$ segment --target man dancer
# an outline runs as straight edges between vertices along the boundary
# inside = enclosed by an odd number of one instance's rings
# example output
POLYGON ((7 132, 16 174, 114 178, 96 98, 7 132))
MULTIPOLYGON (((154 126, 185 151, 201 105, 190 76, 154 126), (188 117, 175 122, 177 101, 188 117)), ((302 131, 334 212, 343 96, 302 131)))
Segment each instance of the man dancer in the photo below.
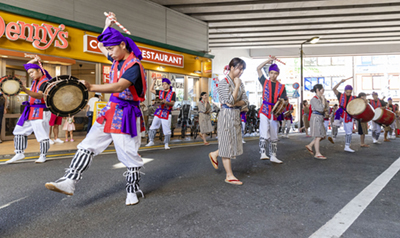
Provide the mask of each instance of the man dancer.
POLYGON ((145 146, 150 146, 154 145, 154 139, 156 134, 156 130, 162 125, 164 135, 164 139, 165 149, 168 150, 170 149, 169 144, 171 136, 171 131, 170 127, 171 123, 171 111, 175 102, 176 98, 176 94, 172 90, 172 88, 170 80, 166 78, 162 78, 162 85, 164 90, 156 90, 154 89, 157 78, 154 78, 150 90, 151 92, 159 97, 159 99, 162 99, 162 104, 156 109, 152 123, 149 132, 149 143, 145 146))
MULTIPOLYGON (((390 129, 388 130, 389 134, 389 139, 396 139, 396 118, 393 123, 389 126, 390 129), (392 134, 393 132, 393 136, 392 134)), ((389 97, 388 100, 387 108, 391 111, 396 114, 396 106, 394 105, 391 97, 389 97)), ((385 131, 385 139, 387 136, 387 131, 385 131)))
POLYGON ((110 100, 106 106, 102 110, 98 118, 84 140, 78 145, 78 149, 69 167, 64 176, 55 182, 46 183, 46 188, 58 192, 69 195, 73 195, 76 183, 82 178, 82 173, 88 169, 94 156, 99 154, 107 148, 112 141, 114 143, 118 159, 127 167, 127 171, 123 174, 126 178, 126 188, 127 194, 126 201, 126 205, 133 205, 139 203, 136 192, 142 192, 139 187, 140 175, 140 170, 143 165, 143 161, 138 152, 141 139, 140 134, 144 129, 141 125, 141 112, 139 108, 140 102, 145 99, 146 87, 146 82, 144 69, 140 61, 142 58, 140 50, 136 45, 129 37, 125 37, 118 31, 111 27, 115 19, 115 14, 111 13, 112 21, 108 17, 103 32, 98 38, 99 47, 102 52, 108 59, 113 61, 110 73, 110 83, 103 85, 96 85, 83 81, 90 92, 112 93, 110 100))
POLYGON ((282 129, 283 137, 289 138, 289 134, 292 124, 292 119, 293 121, 292 115, 294 108, 293 110, 293 105, 289 103, 288 99, 286 96, 284 99, 287 103, 287 105, 284 112, 284 119, 282 129), (285 130, 286 127, 286 132, 285 130), (288 112, 290 113, 287 113, 288 112))
POLYGON ((286 97, 286 93, 285 86, 277 81, 277 76, 278 78, 280 72, 279 67, 275 64, 270 65, 269 70, 269 80, 265 78, 262 72, 262 68, 267 64, 274 62, 271 58, 261 63, 257 68, 257 72, 259 77, 259 81, 263 87, 263 103, 261 106, 259 114, 260 116, 260 125, 259 129, 260 133, 260 140, 259 144, 261 156, 261 160, 269 159, 266 153, 267 142, 269 145, 269 149, 270 161, 274 163, 282 163, 282 161, 277 158, 277 147, 278 135, 279 123, 277 120, 277 116, 272 113, 272 109, 275 104, 276 103, 286 97))
MULTIPOLYGON (((373 143, 376 144, 380 144, 379 139, 379 138, 381 131, 381 126, 373 121, 371 122, 372 128, 372 133, 373 143)), ((378 98, 378 94, 375 92, 372 93, 373 99, 371 100, 370 98, 370 103, 374 109, 378 108, 379 107, 383 109, 385 109, 386 103, 378 98)))
POLYGON ((5 163, 11 163, 25 158, 24 152, 27 147, 27 142, 28 136, 34 133, 37 140, 40 144, 40 158, 34 162, 37 163, 45 163, 47 153, 50 147, 49 138, 49 124, 51 113, 46 107, 45 102, 43 98, 43 94, 51 77, 46 70, 42 70, 38 64, 36 59, 33 59, 23 66, 33 80, 31 90, 28 90, 23 84, 21 90, 22 91, 29 95, 28 101, 24 102, 25 108, 13 132, 14 136, 15 156, 5 163))
POLYGON ((352 86, 348 84, 345 88, 345 93, 341 94, 343 93, 338 92, 337 88, 339 87, 341 83, 343 83, 347 80, 352 78, 353 77, 349 77, 351 78, 343 79, 332 89, 335 94, 338 98, 340 107, 343 109, 342 117, 344 122, 344 128, 346 135, 346 139, 345 146, 344 150, 348 152, 354 153, 355 151, 350 148, 351 141, 352 137, 353 127, 353 120, 350 116, 346 111, 346 108, 348 104, 351 100, 355 99, 356 97, 351 95, 353 90, 352 86))
MULTIPOLYGON (((360 146, 363 147, 368 148, 369 146, 370 145, 365 144, 365 135, 369 134, 368 133, 368 122, 363 122, 360 120, 356 120, 357 122, 358 133, 360 136, 360 146)), ((365 93, 361 92, 360 94, 359 92, 358 98, 360 98, 364 100, 368 105, 369 103, 367 99, 366 100, 367 95, 365 93)))

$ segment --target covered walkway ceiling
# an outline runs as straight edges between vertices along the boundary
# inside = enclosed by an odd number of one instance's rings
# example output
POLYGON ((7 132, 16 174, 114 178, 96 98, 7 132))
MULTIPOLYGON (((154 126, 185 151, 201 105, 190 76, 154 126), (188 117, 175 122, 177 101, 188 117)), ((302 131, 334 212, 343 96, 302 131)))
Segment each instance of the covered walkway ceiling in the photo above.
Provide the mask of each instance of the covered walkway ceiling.
POLYGON ((223 48, 273 48, 298 46, 307 39, 316 36, 322 37, 317 45, 341 45, 391 43, 400 43, 400 0, 266 0, 262 1, 244 0, 152 0, 152 1, 193 17, 209 23, 209 45, 210 49, 223 48))

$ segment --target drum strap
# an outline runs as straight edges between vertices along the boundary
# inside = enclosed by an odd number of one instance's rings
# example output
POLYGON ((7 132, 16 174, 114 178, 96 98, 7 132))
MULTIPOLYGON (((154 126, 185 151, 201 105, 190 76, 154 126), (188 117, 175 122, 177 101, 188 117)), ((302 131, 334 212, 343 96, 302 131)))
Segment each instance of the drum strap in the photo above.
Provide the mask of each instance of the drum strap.
POLYGON ((137 136, 137 132, 136 119, 137 118, 142 116, 141 110, 139 108, 140 102, 138 101, 129 101, 121 99, 120 99, 112 95, 110 98, 110 101, 116 103, 122 108, 123 108, 123 114, 121 128, 121 132, 125 133, 130 134, 132 138, 136 136, 137 136))
POLYGON ((46 108, 46 105, 44 104, 36 104, 30 105, 28 101, 26 101, 21 104, 26 106, 25 107, 25 108, 17 124, 17 125, 22 126, 23 126, 24 122, 28 120, 29 118, 30 109, 31 107, 38 108, 46 108))

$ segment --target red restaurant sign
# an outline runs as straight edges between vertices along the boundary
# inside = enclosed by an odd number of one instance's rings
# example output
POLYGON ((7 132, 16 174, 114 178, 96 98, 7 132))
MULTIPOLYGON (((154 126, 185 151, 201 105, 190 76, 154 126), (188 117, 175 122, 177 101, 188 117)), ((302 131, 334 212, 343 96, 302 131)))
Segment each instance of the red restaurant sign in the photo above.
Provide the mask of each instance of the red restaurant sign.
POLYGON ((0 15, 0 38, 5 34, 8 40, 15 41, 21 39, 32 43, 35 48, 41 50, 45 50, 49 48, 54 42, 54 47, 62 49, 66 49, 68 46, 68 32, 64 31, 65 25, 62 24, 57 27, 44 23, 40 25, 32 23, 33 24, 26 23, 21 21, 5 23, 4 19, 0 15))
MULTIPOLYGON (((166 52, 149 48, 143 47, 139 47, 142 53, 142 57, 143 57, 142 61, 170 66, 183 68, 184 66, 184 56, 182 55, 166 52)), ((88 35, 84 35, 84 52, 97 53, 101 54, 101 52, 97 44, 98 44, 97 37, 88 35)))

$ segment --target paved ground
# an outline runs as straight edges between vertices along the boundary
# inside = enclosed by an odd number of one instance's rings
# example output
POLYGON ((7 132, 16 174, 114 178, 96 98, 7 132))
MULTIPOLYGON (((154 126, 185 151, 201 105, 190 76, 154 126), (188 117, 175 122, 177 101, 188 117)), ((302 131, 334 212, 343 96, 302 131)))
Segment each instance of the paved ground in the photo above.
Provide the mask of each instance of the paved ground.
MULTIPOLYGON (((357 152, 353 154, 343 152, 343 135, 334 146, 325 140, 322 144, 322 153, 329 158, 325 161, 315 160, 303 147, 311 140, 300 135, 280 140, 278 158, 286 162, 281 165, 273 165, 268 161, 259 161, 258 140, 249 140, 244 146, 245 154, 233 161, 234 174, 244 182, 244 186, 235 186, 224 183, 224 169, 214 170, 207 157, 208 152, 217 149, 217 145, 173 148, 169 151, 161 150, 141 151, 142 156, 147 159, 141 185, 146 198, 141 198, 138 205, 128 207, 124 205, 125 200, 124 179, 121 174, 126 170, 118 165, 118 161, 114 153, 97 156, 94 160, 90 169, 83 176, 83 180, 78 183, 75 195, 70 197, 49 191, 44 186, 45 182, 57 180, 69 164, 70 158, 52 160, 42 165, 36 165, 31 161, 10 165, 0 164, 0 237, 219 237, 308 237, 318 230, 391 165, 399 156, 400 139, 378 145, 373 145, 368 149, 360 148, 357 134, 353 138, 353 147, 357 152)), ((378 195, 344 233, 342 237, 400 237, 399 176, 397 173, 378 195)), ((367 136, 367 142, 371 143, 371 138, 367 136)))

